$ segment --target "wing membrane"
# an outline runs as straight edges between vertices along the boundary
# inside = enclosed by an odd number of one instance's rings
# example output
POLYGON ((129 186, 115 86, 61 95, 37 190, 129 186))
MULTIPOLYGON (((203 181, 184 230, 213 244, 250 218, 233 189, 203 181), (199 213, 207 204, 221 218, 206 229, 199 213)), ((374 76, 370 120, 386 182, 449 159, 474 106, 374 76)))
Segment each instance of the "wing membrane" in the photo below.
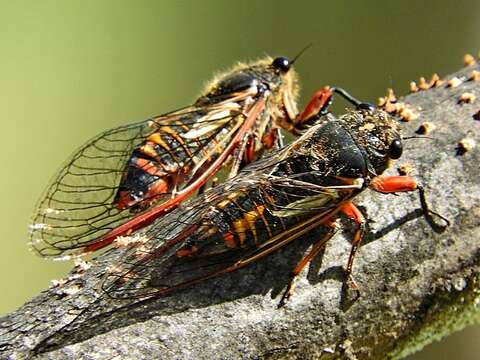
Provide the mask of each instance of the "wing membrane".
MULTIPOLYGON (((245 119, 243 115, 237 111, 219 110, 222 104, 216 104, 200 108, 193 106, 137 123, 108 130, 91 139, 71 156, 52 180, 37 206, 30 229, 32 247, 42 256, 62 258, 77 252, 140 214, 128 208, 122 209, 115 205, 115 201, 120 183, 125 176, 128 162, 134 152, 145 140, 154 133, 179 136, 183 133, 191 133, 188 142, 171 142, 169 151, 176 162, 183 167, 191 169, 190 173, 184 174, 183 181, 174 191, 180 190, 194 180, 200 170, 205 168, 204 162, 213 157, 227 145, 245 119), (184 154, 183 158, 175 158, 176 153, 184 154), (226 123, 230 123, 228 129, 224 131, 226 123), (218 136, 223 131, 229 133, 218 136), (192 136, 192 130, 198 133, 192 136), (208 146, 214 143, 216 147, 208 146)), ((150 207, 170 197, 170 190, 141 210, 146 213, 150 207)))
POLYGON ((100 236, 131 216, 127 210, 122 211, 115 208, 112 204, 118 185, 123 174, 123 169, 133 149, 142 139, 153 131, 148 121, 121 127, 102 133, 77 150, 61 169, 51 182, 38 205, 33 219, 31 239, 34 246, 42 255, 58 255, 66 248, 77 248, 94 237, 100 236), (53 252, 44 253, 49 250, 53 252))

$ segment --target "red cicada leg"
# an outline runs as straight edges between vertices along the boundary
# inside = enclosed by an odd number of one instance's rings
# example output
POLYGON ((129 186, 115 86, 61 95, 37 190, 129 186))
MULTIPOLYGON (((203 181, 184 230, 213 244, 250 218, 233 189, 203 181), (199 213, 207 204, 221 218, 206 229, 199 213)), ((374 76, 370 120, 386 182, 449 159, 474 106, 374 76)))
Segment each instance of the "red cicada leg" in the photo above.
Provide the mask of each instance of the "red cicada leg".
POLYGON ((316 92, 315 92, 307 104, 304 111, 294 119, 293 124, 293 128, 288 130, 297 135, 298 135, 306 128, 314 124, 318 118, 326 114, 333 100, 333 94, 337 93, 358 109, 371 109, 375 107, 371 104, 362 102, 358 100, 343 89, 335 86, 326 86, 316 92))
POLYGON ((443 216, 429 209, 426 199, 424 188, 418 185, 414 179, 408 176, 378 176, 370 181, 369 187, 375 191, 383 193, 409 192, 417 190, 419 193, 420 201, 423 212, 430 224, 441 229, 445 229, 445 226, 440 226, 435 223, 432 218, 433 214, 445 222, 446 226, 450 226, 450 221, 443 216))
POLYGON ((347 216, 350 220, 354 221, 357 226, 351 242, 352 245, 347 265, 345 271, 348 283, 351 287, 357 294, 357 298, 361 295, 358 287, 354 279, 352 274, 353 270, 353 264, 354 258, 358 249, 364 233, 366 225, 366 221, 363 215, 357 207, 351 202, 346 202, 341 206, 340 211, 347 216))
POLYGON ((275 147, 275 148, 279 149, 279 143, 280 141, 280 146, 283 142, 283 141, 281 133, 279 128, 273 128, 269 130, 262 136, 261 141, 264 149, 271 149, 275 147))
MULTIPOLYGON (((236 150, 233 156, 233 163, 228 177, 229 179, 237 175, 239 170, 245 165, 252 163, 255 159, 255 152, 257 145, 257 139, 253 133, 249 132, 244 135, 244 136, 239 146, 236 150)), ((276 144, 278 137, 281 137, 280 130, 276 128, 271 130, 264 135, 261 140, 264 149, 269 149, 273 148, 276 144)))
POLYGON ((322 113, 331 103, 333 95, 333 91, 329 86, 325 86, 325 87, 315 92, 307 104, 303 112, 297 117, 297 121, 303 122, 309 119, 322 113))
POLYGON ((279 308, 285 305, 293 293, 295 285, 295 281, 298 276, 309 262, 317 256, 319 252, 323 249, 325 245, 335 234, 337 230, 336 222, 334 218, 329 218, 322 224, 329 228, 329 231, 321 238, 316 242, 315 242, 310 250, 297 264, 290 274, 289 282, 286 289, 283 294, 279 304, 278 305, 279 308))
POLYGON ((198 191, 198 195, 204 194, 203 193, 207 190, 209 190, 215 187, 219 184, 219 179, 216 177, 214 177, 211 181, 210 185, 207 185, 207 183, 203 184, 199 189, 198 191))
POLYGON ((233 159, 231 169, 228 176, 228 179, 235 177, 238 173, 245 158, 253 157, 250 163, 254 158, 254 140, 253 135, 250 131, 244 134, 244 135, 239 144, 238 148, 234 152, 232 156, 233 159))
POLYGON ((377 176, 370 182, 369 187, 375 191, 383 193, 408 192, 416 190, 417 186, 416 180, 408 176, 377 176))
POLYGON ((325 86, 325 87, 315 92, 307 104, 303 112, 298 115, 294 121, 293 128, 288 130, 297 135, 300 135, 302 130, 311 125, 321 116, 325 114, 333 99, 333 91, 329 86, 325 86))

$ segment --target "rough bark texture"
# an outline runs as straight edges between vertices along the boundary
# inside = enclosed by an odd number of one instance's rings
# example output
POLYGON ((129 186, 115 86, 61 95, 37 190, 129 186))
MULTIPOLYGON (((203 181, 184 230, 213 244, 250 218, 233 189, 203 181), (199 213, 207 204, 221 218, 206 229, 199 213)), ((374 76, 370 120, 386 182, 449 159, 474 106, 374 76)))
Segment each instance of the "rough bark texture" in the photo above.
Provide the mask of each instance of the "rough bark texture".
MULTIPOLYGON (((321 257, 316 259, 298 281, 294 296, 284 308, 276 308, 291 269, 308 246, 308 241, 299 241, 254 265, 168 297, 133 306, 101 299, 90 305, 98 294, 96 284, 106 266, 116 255, 111 252, 101 256, 95 266, 63 287, 49 288, 0 322, 0 357, 15 359, 34 357, 42 359, 93 358, 229 359, 246 358, 322 358, 374 359, 397 358, 419 349, 426 344, 479 319, 480 295, 480 187, 479 182, 480 146, 460 155, 455 146, 465 136, 480 142, 480 123, 473 116, 480 108, 480 81, 467 81, 454 88, 440 87, 408 95, 402 101, 419 114, 419 118, 403 125, 403 136, 411 136, 422 122, 429 121, 436 125, 430 140, 414 139, 405 141, 405 154, 390 171, 395 174, 397 165, 408 162, 415 166, 415 175, 426 189, 430 207, 451 220, 451 226, 444 230, 422 216, 417 194, 384 195, 366 191, 357 201, 370 221, 365 240, 357 256, 354 271, 363 296, 354 302, 344 283, 341 268, 346 262, 349 250, 349 229, 331 239, 321 257), (468 91, 478 98, 471 104, 459 104, 458 97, 468 91), (80 292, 68 296, 64 289, 72 287, 80 283, 80 292)), ((468 76, 475 67, 462 69, 456 76, 468 76)))

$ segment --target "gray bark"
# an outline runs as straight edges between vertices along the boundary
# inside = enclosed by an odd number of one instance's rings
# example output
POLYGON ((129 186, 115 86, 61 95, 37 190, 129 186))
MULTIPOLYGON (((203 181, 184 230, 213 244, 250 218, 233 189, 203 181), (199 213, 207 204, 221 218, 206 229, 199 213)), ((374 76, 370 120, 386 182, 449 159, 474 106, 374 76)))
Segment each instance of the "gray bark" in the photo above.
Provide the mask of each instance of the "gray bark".
MULTIPOLYGON (((369 220, 369 227, 354 266, 354 273, 361 290, 361 297, 355 302, 344 282, 342 268, 346 263, 350 246, 348 225, 329 242, 325 250, 300 277, 294 295, 284 308, 276 309, 291 269, 305 251, 308 242, 299 241, 246 268, 157 300, 134 305, 104 299, 96 300, 98 279, 115 255, 113 251, 100 256, 92 268, 66 285, 47 289, 16 311, 0 320, 0 358, 80 359, 115 358, 129 359, 160 358, 164 359, 313 358, 381 359, 402 357, 441 337, 479 320, 480 288, 480 188, 479 183, 480 145, 461 155, 456 148, 458 141, 465 136, 480 142, 480 122, 472 117, 480 108, 480 81, 467 81, 454 88, 440 87, 411 94, 401 100, 420 115, 418 119, 402 124, 404 136, 411 136, 422 122, 429 121, 436 125, 430 140, 414 139, 405 141, 405 154, 389 172, 394 174, 398 165, 407 161, 416 167, 415 176, 426 189, 430 207, 450 220, 451 226, 445 229, 435 225, 440 219, 427 219, 422 215, 417 194, 384 195, 366 191, 357 200, 369 220), (467 91, 475 94, 477 99, 471 104, 459 104, 458 97, 467 91), (74 295, 66 295, 64 289, 79 283, 80 291, 74 295)), ((456 76, 468 76, 476 66, 461 70, 456 76)))

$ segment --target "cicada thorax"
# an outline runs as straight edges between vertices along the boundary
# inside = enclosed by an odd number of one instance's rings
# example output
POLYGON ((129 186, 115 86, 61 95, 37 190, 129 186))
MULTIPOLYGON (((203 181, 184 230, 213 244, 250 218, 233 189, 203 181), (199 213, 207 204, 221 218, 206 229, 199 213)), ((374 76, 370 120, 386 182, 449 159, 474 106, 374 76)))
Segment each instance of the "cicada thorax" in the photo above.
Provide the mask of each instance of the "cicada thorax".
POLYGON ((275 143, 276 129, 282 118, 295 116, 296 110, 295 100, 297 91, 296 77, 292 68, 280 69, 272 65, 275 61, 269 58, 249 65, 240 65, 234 70, 218 78, 192 106, 192 110, 185 114, 168 114, 169 124, 164 126, 165 121, 164 117, 152 118, 152 125, 158 128, 134 149, 122 176, 114 203, 120 209, 143 210, 165 195, 173 194, 185 184, 190 183, 211 165, 224 151, 245 122, 250 110, 260 98, 265 98, 265 105, 248 131, 248 137, 245 141, 242 158, 242 166, 254 160, 266 149, 272 148, 275 143))

